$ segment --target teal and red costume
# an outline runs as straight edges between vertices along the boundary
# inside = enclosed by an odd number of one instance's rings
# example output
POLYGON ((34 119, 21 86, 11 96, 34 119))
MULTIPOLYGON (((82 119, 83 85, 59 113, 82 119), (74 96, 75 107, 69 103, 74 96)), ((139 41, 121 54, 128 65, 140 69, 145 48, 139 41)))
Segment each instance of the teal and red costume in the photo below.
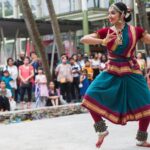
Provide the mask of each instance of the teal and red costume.
MULTIPOLYGON (((125 125, 129 121, 135 121, 146 118, 150 118, 150 92, 145 79, 143 77, 138 64, 135 57, 135 49, 137 41, 143 37, 144 31, 141 27, 134 27, 130 25, 126 24, 125 25, 122 31, 123 40, 122 45, 117 45, 117 43, 113 40, 107 44, 108 56, 107 70, 99 74, 89 87, 86 92, 83 101, 82 105, 91 111, 107 119, 116 124, 125 125)), ((106 36, 110 29, 110 33, 114 31, 110 28, 104 28, 97 31, 98 36, 103 40, 106 36)))

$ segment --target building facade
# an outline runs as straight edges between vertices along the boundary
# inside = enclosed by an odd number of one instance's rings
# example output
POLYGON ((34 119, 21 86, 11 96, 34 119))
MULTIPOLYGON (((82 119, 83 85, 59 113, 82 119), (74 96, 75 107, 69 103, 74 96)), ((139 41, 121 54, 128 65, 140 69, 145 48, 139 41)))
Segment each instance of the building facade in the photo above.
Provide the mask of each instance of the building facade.
MULTIPOLYGON (((89 29, 89 32, 92 32, 97 29, 104 26, 107 26, 108 24, 107 18, 108 10, 109 5, 113 2, 122 1, 134 8, 134 4, 135 0, 131 1, 132 0, 87 0, 88 14, 88 20, 92 26, 93 27, 89 29)), ((54 7, 57 15, 58 19, 77 20, 82 20, 83 18, 82 9, 82 5, 81 0, 53 0, 54 7)), ((19 7, 18 0, 0 0, 0 17, 5 18, 23 18, 23 16, 19 7)), ((66 45, 69 55, 76 51, 77 46, 81 49, 84 47, 78 42, 80 38, 83 34, 82 29, 75 32, 73 32, 68 29, 68 33, 62 33, 63 40, 66 45)), ((33 15, 35 19, 42 19, 49 20, 49 16, 47 7, 46 2, 46 0, 29 0, 30 5, 33 15)), ((5 39, 5 48, 7 57, 11 57, 14 46, 14 39, 5 39)), ((20 50, 25 50, 26 48, 26 39, 17 39, 17 52, 19 53, 20 50)), ((42 38, 44 39, 48 40, 53 38, 53 35, 48 35, 42 38)), ((150 8, 148 4, 148 12, 150 8)), ((51 50, 47 50, 48 54, 51 50)), ((150 3, 149 0, 146 1, 150 3)))

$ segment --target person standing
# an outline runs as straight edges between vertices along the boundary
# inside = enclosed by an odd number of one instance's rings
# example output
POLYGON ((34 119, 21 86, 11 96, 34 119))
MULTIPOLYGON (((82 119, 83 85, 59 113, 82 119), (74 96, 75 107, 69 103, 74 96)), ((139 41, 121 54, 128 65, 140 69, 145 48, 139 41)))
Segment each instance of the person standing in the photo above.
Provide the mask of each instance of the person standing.
POLYGON ((86 70, 82 70, 80 78, 80 84, 79 85, 81 98, 82 96, 82 99, 86 91, 90 84, 89 80, 88 79, 87 70, 85 69, 86 70))
POLYGON ((34 70, 34 76, 38 74, 38 67, 42 66, 41 65, 40 61, 41 63, 40 57, 39 59, 36 53, 37 52, 31 52, 30 56, 31 58, 31 63, 29 63, 33 66, 34 70))
POLYGON ((43 71, 43 68, 39 67, 38 69, 38 73, 35 77, 35 93, 36 103, 36 107, 44 107, 46 105, 46 101, 48 96, 48 92, 47 81, 46 77, 43 71))
MULTIPOLYGON (((20 51, 19 56, 20 57, 16 60, 15 60, 14 64, 17 68, 19 71, 19 66, 23 65, 24 64, 25 52, 24 51, 20 51)), ((18 76, 17 81, 17 89, 15 93, 15 98, 16 102, 18 102, 19 104, 20 100, 19 102, 20 97, 19 99, 20 93, 20 81, 18 76)))
POLYGON ((12 59, 11 57, 7 59, 7 66, 4 67, 4 70, 8 70, 9 73, 11 78, 13 79, 10 81, 10 83, 12 90, 12 95, 15 101, 17 101, 17 85, 18 71, 17 67, 14 65, 14 62, 13 57, 12 59))
POLYGON ((14 80, 10 77, 10 74, 8 70, 4 70, 3 72, 3 76, 1 80, 5 82, 6 86, 7 90, 8 88, 12 93, 12 88, 10 82, 14 80))
POLYGON ((71 84, 73 80, 72 72, 71 67, 71 65, 69 64, 67 64, 67 59, 64 55, 64 57, 61 57, 61 64, 59 64, 56 68, 55 72, 57 77, 57 82, 59 82, 60 90, 61 95, 62 93, 63 99, 65 99, 69 104, 71 101, 71 92, 70 94, 71 88, 71 84))
POLYGON ((98 75, 100 71, 99 72, 100 60, 98 57, 98 54, 96 53, 94 53, 94 57, 91 61, 91 65, 93 70, 93 79, 95 79, 97 75, 98 75))
POLYGON ((24 62, 24 64, 19 67, 19 71, 20 85, 20 96, 21 106, 23 110, 24 108, 24 102, 25 104, 24 97, 26 90, 28 95, 27 104, 27 108, 30 109, 31 107, 32 90, 33 79, 34 75, 34 70, 32 65, 30 65, 30 59, 29 57, 25 57, 24 62))
POLYGON ((71 84, 71 91, 72 99, 76 101, 79 101, 80 97, 79 83, 81 82, 79 82, 80 78, 80 74, 81 68, 80 67, 74 59, 75 58, 70 58, 70 63, 72 71, 73 80, 71 84))
POLYGON ((23 65, 23 63, 25 56, 25 52, 23 51, 21 51, 19 55, 19 59, 17 59, 14 63, 14 65, 18 66, 17 67, 17 68, 22 65, 23 65))
POLYGON ((104 54, 103 53, 100 61, 100 67, 99 65, 100 72, 104 71, 107 67, 107 56, 104 54))
POLYGON ((118 2, 111 5, 108 12, 109 13, 108 17, 110 22, 112 26, 100 29, 95 33, 89 34, 80 39, 82 43, 91 44, 100 44, 106 47, 108 51, 108 56, 107 69, 98 75, 96 79, 92 83, 89 87, 84 97, 82 105, 87 108, 90 112, 95 122, 94 126, 95 130, 99 134, 98 139, 96 146, 98 148, 102 145, 103 141, 108 134, 109 133, 105 122, 102 118, 105 118, 116 124, 125 125, 129 121, 139 121, 139 125, 136 137, 137 141, 137 146, 146 147, 150 147, 150 142, 149 144, 147 140, 148 134, 147 130, 149 125, 150 119, 150 92, 148 86, 144 77, 143 76, 138 63, 135 56, 135 50, 137 41, 140 40, 147 44, 150 44, 150 35, 143 28, 139 27, 135 27, 126 23, 131 20, 131 12, 123 2, 118 2))

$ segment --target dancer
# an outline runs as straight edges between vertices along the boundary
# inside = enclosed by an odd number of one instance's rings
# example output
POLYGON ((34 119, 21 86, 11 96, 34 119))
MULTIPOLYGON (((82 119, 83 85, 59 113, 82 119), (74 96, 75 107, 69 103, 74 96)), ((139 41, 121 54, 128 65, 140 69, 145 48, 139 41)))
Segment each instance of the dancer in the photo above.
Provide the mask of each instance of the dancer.
POLYGON ((99 148, 108 134, 109 133, 105 122, 102 118, 103 117, 107 119, 116 124, 125 125, 129 121, 139 121, 139 126, 136 137, 137 141, 137 146, 150 147, 150 143, 147 142, 148 135, 147 130, 150 120, 150 92, 147 85, 146 81, 142 75, 142 73, 135 57, 135 47, 138 40, 141 40, 145 43, 150 44, 150 35, 140 27, 135 27, 126 23, 131 20, 131 12, 123 2, 118 2, 111 5, 109 9, 109 20, 112 25, 111 27, 104 28, 99 30, 95 33, 84 36, 81 40, 82 43, 89 44, 100 44, 106 47, 108 51, 108 62, 106 71, 99 74, 89 87, 84 97, 82 105, 87 108, 90 112, 95 122, 94 126, 97 133, 99 133, 98 140, 96 146, 99 148))

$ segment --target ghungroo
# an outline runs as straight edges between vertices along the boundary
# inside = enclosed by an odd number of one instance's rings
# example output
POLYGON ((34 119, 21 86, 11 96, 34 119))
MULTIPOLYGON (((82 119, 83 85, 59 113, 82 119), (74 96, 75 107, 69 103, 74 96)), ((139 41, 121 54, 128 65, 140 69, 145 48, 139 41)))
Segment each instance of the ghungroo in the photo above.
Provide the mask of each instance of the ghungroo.
POLYGON ((147 132, 139 131, 137 133, 136 139, 139 141, 146 141, 148 137, 148 133, 147 132))
POLYGON ((102 132, 106 131, 108 127, 107 128, 106 124, 104 120, 100 120, 100 121, 95 123, 94 126, 96 132, 102 132))

